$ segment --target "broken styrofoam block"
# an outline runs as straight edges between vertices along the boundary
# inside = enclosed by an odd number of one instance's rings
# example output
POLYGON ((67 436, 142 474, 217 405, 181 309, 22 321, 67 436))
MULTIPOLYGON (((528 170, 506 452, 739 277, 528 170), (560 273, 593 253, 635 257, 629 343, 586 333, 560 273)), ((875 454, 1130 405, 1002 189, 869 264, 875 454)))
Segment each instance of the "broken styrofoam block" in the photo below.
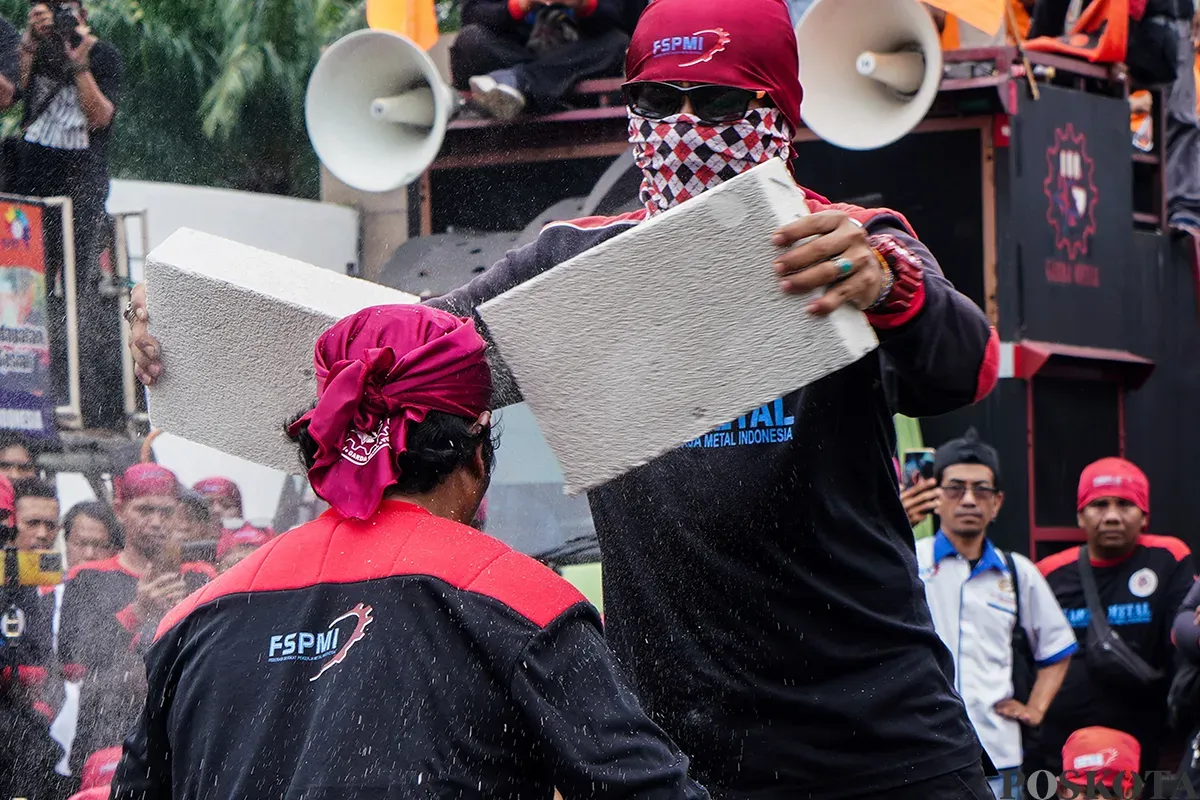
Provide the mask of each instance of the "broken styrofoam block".
POLYGON ((218 237, 182 228, 147 255, 146 282, 153 334, 161 341, 163 375, 149 391, 149 413, 153 427, 262 465, 294 473, 302 470, 295 445, 282 432, 287 419, 310 407, 315 397, 313 350, 317 337, 337 320, 372 305, 416 303, 417 297, 218 237))
POLYGON ((806 201, 781 160, 775 159, 621 234, 482 305, 479 311, 563 469, 567 493, 575 494, 612 479, 743 414, 860 359, 878 345, 873 331, 860 310, 844 306, 823 319, 804 311, 815 295, 797 296, 781 293, 772 265, 779 252, 769 239, 779 226, 808 213, 806 201))

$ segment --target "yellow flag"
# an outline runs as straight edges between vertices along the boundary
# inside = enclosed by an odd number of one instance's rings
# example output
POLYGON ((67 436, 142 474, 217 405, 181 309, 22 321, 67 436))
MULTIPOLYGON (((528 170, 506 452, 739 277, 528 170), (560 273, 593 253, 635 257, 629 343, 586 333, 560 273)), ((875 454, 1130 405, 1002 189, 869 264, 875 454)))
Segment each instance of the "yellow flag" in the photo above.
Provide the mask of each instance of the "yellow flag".
POLYGON ((924 0, 927 4, 944 11, 955 16, 961 21, 990 35, 994 35, 1000 28, 1004 20, 1006 0, 924 0))
POLYGON ((386 30, 405 36, 427 51, 435 45, 439 35, 434 0, 367 0, 366 13, 368 25, 371 29, 386 30))

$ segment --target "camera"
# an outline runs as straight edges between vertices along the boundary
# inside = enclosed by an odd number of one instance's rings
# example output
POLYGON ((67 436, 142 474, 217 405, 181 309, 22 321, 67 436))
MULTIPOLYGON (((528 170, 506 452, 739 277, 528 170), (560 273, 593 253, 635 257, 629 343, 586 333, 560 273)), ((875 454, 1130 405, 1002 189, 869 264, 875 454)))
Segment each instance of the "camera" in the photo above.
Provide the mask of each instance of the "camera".
POLYGON ((59 4, 54 7, 53 18, 53 30, 60 38, 72 48, 78 47, 82 41, 82 36, 76 31, 81 23, 71 6, 67 4, 59 4))

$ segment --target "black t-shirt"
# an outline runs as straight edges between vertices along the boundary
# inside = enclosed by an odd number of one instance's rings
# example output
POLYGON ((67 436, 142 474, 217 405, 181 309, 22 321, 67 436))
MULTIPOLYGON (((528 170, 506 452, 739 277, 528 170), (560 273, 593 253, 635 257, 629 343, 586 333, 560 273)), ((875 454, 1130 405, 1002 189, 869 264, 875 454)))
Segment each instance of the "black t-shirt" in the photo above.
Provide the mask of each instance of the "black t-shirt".
MULTIPOLYGON (((91 130, 80 103, 75 79, 65 72, 63 61, 41 50, 35 58, 33 74, 25 91, 24 123, 24 142, 60 151, 85 154, 90 164, 107 173, 107 143, 113 126, 91 130)), ((115 107, 119 107, 123 68, 123 63, 117 48, 106 42, 98 41, 90 52, 90 70, 100 90, 115 107)))
POLYGON ((1143 750, 1143 768, 1154 769, 1161 737, 1165 729, 1165 699, 1175 652, 1169 635, 1175 616, 1195 577, 1194 563, 1188 546, 1174 537, 1143 535, 1131 555, 1119 562, 1092 562, 1101 603, 1108 608, 1108 622, 1123 640, 1150 666, 1168 673, 1162 681, 1147 690, 1103 684, 1090 673, 1087 661, 1087 644, 1090 615, 1083 592, 1078 563, 1079 548, 1073 546, 1038 563, 1075 633, 1080 650, 1071 660, 1064 683, 1046 715, 1041 730, 1039 752, 1026 755, 1046 768, 1061 767, 1061 748, 1070 734, 1081 727, 1102 726, 1124 731, 1138 738, 1143 750))
MULTIPOLYGON (((924 246, 903 231, 898 218, 881 212, 865 222, 869 234, 889 234, 924 261, 924 305, 917 317, 897 328, 879 330, 880 350, 809 386, 769 403, 588 493, 603 556, 607 638, 631 675, 649 712, 692 758, 695 774, 716 796, 832 800, 888 791, 979 763, 981 750, 963 705, 952 687, 953 660, 935 632, 917 569, 913 534, 900 502, 892 454, 895 448, 894 411, 917 417, 941 414, 970 403, 987 382, 982 366, 996 340, 979 308, 951 287, 924 246)), ((461 289, 430 303, 465 316, 479 304, 627 230, 646 216, 643 211, 612 219, 592 218, 548 225, 533 244, 516 251, 461 289)), ((493 383, 504 400, 513 380, 501 362, 493 361, 493 383)))

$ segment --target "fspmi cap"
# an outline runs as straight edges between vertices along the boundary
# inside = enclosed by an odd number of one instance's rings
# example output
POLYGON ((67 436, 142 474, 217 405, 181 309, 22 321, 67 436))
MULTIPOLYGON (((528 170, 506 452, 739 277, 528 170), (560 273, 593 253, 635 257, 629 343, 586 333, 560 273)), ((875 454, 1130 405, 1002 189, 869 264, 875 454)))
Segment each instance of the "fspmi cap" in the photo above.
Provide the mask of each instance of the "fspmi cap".
POLYGON ((1100 498, 1111 497, 1127 500, 1148 515, 1150 513, 1149 502, 1150 487, 1147 476, 1134 464, 1124 459, 1111 457, 1101 459, 1087 466, 1082 472, 1078 489, 1077 509, 1081 510, 1089 504, 1100 498))
POLYGON ((115 481, 116 498, 117 502, 124 502, 148 495, 160 495, 177 496, 179 492, 179 483, 175 474, 161 465, 153 463, 141 463, 129 467, 121 477, 115 481))
POLYGON ((1135 774, 1139 771, 1141 750, 1138 742, 1133 736, 1117 730, 1097 726, 1076 730, 1067 740, 1062 751, 1064 777, 1075 783, 1086 783, 1088 773, 1097 773, 1096 780, 1103 785, 1111 788, 1117 776, 1135 774))

